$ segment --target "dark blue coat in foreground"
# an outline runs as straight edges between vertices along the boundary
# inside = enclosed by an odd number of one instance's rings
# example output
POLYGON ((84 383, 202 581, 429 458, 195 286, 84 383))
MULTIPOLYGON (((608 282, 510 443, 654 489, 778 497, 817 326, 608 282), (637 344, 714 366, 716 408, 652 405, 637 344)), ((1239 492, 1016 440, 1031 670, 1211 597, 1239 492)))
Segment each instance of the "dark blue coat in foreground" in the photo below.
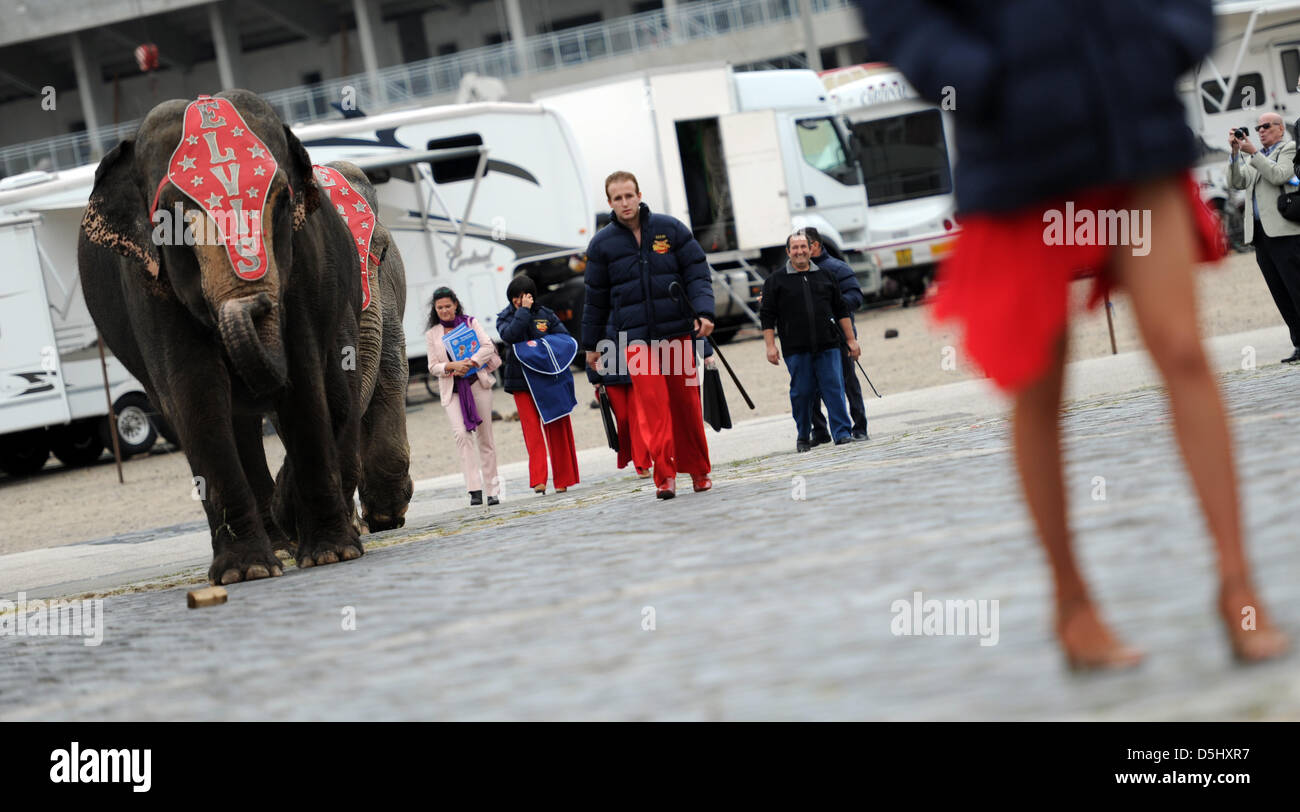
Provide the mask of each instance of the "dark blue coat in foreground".
POLYGON ((852 268, 845 262, 832 256, 824 251, 812 259, 813 263, 823 270, 831 274, 835 278, 842 296, 850 312, 850 319, 854 318, 853 313, 861 307, 864 301, 864 296, 859 282, 852 268))
POLYGON ((642 239, 639 248, 632 232, 615 218, 592 238, 587 250, 586 295, 582 324, 582 350, 595 350, 611 325, 615 335, 625 331, 628 341, 671 338, 690 334, 694 326, 668 292, 673 280, 680 282, 687 298, 700 316, 712 319, 715 313, 711 274, 703 251, 686 225, 671 216, 653 214, 643 202, 640 208, 642 239))
POLYGON ((1210 0, 860 0, 874 54, 898 66, 922 96, 939 103, 948 95, 956 122, 957 151, 956 192, 961 212, 1005 212, 1064 195, 1086 187, 1158 177, 1191 166, 1198 157, 1197 141, 1185 122, 1184 107, 1175 92, 1175 81, 1212 49, 1215 23, 1210 0))

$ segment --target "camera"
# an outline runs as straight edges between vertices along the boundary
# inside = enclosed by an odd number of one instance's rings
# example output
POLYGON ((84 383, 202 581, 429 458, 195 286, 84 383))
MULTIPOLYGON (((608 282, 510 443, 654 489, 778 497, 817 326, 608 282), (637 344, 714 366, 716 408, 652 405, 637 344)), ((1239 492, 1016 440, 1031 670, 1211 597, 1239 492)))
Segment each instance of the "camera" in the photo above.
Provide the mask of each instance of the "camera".
POLYGON ((1235 137, 1239 140, 1247 140, 1249 137, 1249 129, 1245 127, 1239 127, 1234 130, 1235 137))

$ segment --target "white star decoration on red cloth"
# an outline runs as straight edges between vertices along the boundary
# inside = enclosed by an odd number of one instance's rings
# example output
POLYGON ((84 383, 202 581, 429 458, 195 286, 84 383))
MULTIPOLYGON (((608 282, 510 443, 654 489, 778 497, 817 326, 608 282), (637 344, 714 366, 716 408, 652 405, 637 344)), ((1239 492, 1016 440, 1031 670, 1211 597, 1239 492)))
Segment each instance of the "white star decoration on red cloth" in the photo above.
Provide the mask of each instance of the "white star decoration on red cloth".
POLYGON ((249 127, 230 100, 201 96, 185 109, 182 136, 168 164, 171 170, 156 194, 153 205, 155 210, 163 187, 168 180, 203 209, 214 221, 235 272, 242 280, 256 280, 265 275, 268 263, 261 225, 266 198, 278 165, 266 146, 249 127), (218 184, 207 197, 200 197, 198 189, 210 179, 218 184))
POLYGON ((358 192, 358 203, 351 204, 355 212, 349 212, 343 204, 335 201, 333 195, 346 196, 354 191, 344 176, 337 170, 331 167, 318 165, 313 168, 319 186, 329 199, 353 236, 357 245, 360 262, 362 289, 362 310, 369 306, 370 300, 368 265, 372 260, 378 265, 378 258, 370 254, 370 244, 376 215, 366 204, 358 192))

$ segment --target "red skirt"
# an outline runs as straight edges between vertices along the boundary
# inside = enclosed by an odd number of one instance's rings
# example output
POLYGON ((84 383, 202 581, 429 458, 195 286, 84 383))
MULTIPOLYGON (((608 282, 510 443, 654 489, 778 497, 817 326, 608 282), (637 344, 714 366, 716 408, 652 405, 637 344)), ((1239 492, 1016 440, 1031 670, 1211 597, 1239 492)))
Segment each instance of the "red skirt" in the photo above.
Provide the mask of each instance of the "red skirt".
MULTIPOLYGON (((1087 308, 1092 309, 1110 293, 1114 283, 1108 267, 1114 250, 1133 250, 1126 245, 1101 244, 1095 213, 1127 209, 1133 186, 1124 184, 1093 188, 1005 215, 975 215, 963 218, 952 256, 938 270, 939 289, 932 313, 935 321, 953 320, 960 323, 968 356, 1004 391, 1016 391, 1040 378, 1047 371, 1056 341, 1066 327, 1070 283, 1080 276, 1094 279, 1087 308), (1080 234, 1089 245, 1072 244, 1077 231, 1068 215, 1092 211, 1094 219, 1092 235, 1080 234), (1053 221, 1062 227, 1051 232, 1053 221)), ((1213 262, 1223 257, 1227 250, 1217 217, 1202 201, 1191 172, 1184 174, 1182 186, 1187 204, 1193 215, 1199 262, 1213 262)), ((1150 234, 1139 234, 1149 248, 1150 234)), ((1130 246, 1137 240, 1129 233, 1130 246)))

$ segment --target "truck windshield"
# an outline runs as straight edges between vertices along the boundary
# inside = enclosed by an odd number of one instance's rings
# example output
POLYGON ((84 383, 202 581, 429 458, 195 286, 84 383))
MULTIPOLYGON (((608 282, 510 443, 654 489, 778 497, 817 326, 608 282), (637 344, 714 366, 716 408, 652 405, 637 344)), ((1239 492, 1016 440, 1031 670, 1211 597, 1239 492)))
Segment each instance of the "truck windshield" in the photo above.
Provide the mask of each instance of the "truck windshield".
POLYGON ((811 166, 833 178, 840 183, 846 185, 856 185, 859 181, 855 165, 850 160, 848 152, 831 117, 802 119, 797 121, 797 134, 804 161, 811 166))
POLYGON ((914 113, 868 121, 852 122, 851 128, 866 181, 869 206, 952 193, 952 182, 940 110, 926 110, 914 113))

